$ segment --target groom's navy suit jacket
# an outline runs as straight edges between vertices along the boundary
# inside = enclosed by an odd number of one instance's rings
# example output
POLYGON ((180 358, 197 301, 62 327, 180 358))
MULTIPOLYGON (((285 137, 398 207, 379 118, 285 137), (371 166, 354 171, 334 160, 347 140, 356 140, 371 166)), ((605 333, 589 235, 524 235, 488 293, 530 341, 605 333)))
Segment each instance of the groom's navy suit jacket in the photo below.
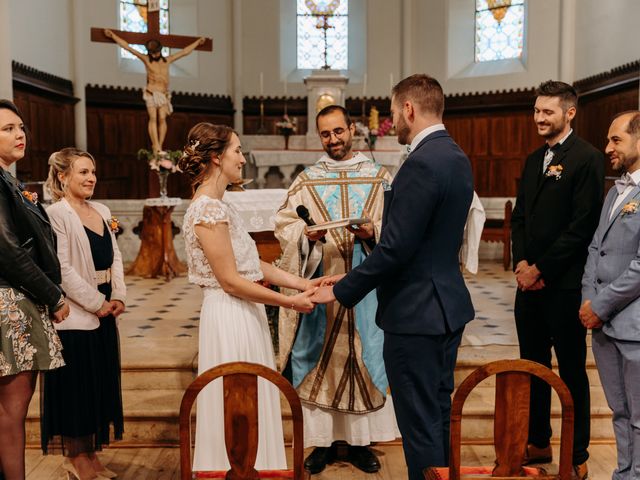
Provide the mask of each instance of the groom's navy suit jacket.
POLYGON ((473 195, 473 178, 469 160, 445 130, 432 132, 412 151, 397 173, 392 184, 384 193, 384 208, 380 241, 362 264, 352 270, 334 286, 334 295, 343 306, 352 307, 377 286, 378 308, 376 318, 377 325, 388 333, 397 334, 438 335, 458 330, 475 317, 473 307, 459 267, 459 253, 465 224, 473 195))

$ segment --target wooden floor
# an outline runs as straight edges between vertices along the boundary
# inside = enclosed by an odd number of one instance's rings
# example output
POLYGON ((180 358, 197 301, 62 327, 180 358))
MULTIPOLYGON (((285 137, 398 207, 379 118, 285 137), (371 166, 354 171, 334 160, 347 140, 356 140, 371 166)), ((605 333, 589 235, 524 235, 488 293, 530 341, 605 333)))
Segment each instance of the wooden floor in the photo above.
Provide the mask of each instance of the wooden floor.
MULTIPOLYGON (((118 480, 179 480, 179 452, 177 448, 111 448, 103 451, 101 457, 106 466, 120 474, 118 480)), ((401 445, 378 445, 374 448, 382 464, 382 470, 375 474, 365 474, 348 463, 336 462, 320 474, 312 476, 312 480, 400 480, 406 477, 406 470, 401 445)), ((59 480, 64 473, 60 466, 63 458, 59 456, 42 456, 39 450, 31 449, 27 451, 27 480, 59 480)), ((611 478, 611 473, 615 467, 615 445, 608 444, 590 446, 589 480, 607 480, 611 478)), ((493 446, 468 445, 463 447, 462 457, 464 465, 489 465, 494 462, 493 446)), ((547 470, 552 471, 558 466, 552 465, 547 470)))

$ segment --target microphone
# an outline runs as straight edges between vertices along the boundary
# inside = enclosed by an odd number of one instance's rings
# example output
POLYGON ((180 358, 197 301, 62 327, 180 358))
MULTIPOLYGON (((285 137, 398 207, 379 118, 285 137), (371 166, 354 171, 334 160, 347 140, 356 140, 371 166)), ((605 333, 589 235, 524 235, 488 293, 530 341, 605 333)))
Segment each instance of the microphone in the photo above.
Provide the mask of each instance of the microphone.
POLYGON ((370 154, 373 162, 376 162, 375 158, 370 141, 367 135, 364 138, 364 141, 368 147, 369 151, 370 154))
MULTIPOLYGON (((303 205, 300 205, 296 207, 296 212, 299 218, 301 218, 308 226, 312 226, 316 225, 316 224, 312 218, 311 220, 310 214, 307 208, 303 205)), ((326 239, 323 237, 318 240, 323 243, 326 243, 326 239)))

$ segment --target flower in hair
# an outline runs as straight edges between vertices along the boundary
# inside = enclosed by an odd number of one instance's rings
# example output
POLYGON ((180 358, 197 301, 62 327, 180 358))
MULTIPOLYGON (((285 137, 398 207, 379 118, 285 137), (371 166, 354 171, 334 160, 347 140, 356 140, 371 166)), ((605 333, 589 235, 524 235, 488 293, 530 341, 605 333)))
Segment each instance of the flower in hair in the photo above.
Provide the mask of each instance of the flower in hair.
POLYGON ((191 143, 191 147, 195 150, 199 145, 200 144, 199 140, 192 140, 191 143))

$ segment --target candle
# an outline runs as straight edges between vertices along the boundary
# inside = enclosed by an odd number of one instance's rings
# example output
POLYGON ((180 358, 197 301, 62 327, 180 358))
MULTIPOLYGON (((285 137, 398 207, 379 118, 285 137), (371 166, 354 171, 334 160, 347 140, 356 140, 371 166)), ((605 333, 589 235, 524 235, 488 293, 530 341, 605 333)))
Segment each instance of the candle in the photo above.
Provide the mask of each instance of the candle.
POLYGON ((394 82, 393 73, 390 73, 390 77, 389 75, 390 81, 390 91, 392 90, 394 86, 394 82))
POLYGON ((365 73, 363 79, 363 87, 362 94, 364 98, 366 96, 367 82, 367 73, 365 73))
POLYGON ((264 94, 264 79, 263 72, 260 72, 260 96, 263 96, 264 94))

